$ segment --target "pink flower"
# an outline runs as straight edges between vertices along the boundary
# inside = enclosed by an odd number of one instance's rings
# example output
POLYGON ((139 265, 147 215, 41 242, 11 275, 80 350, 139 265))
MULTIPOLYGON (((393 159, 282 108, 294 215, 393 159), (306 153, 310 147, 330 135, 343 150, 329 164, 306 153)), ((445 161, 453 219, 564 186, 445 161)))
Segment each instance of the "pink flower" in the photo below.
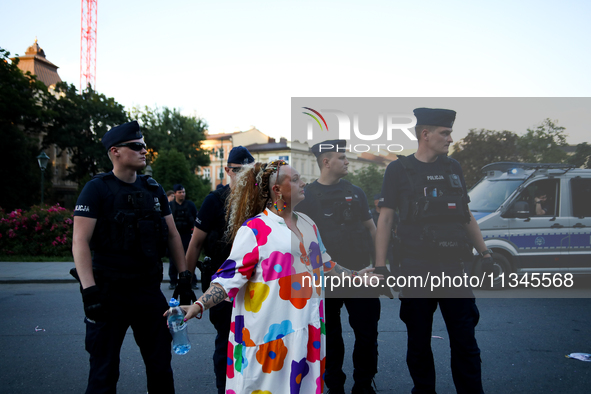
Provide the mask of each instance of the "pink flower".
POLYGON ((39 217, 37 214, 33 214, 31 217, 31 219, 36 221, 37 219, 38 221, 39 217))
POLYGON ((14 229, 9 229, 8 234, 9 238, 13 238, 17 235, 16 234, 13 230, 14 229))

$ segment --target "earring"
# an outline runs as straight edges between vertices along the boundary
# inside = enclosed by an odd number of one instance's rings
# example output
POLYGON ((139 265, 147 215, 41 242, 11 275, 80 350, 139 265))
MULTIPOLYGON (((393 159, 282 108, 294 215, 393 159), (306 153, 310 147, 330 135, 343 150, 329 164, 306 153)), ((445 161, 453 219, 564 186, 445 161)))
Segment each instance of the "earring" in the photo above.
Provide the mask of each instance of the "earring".
POLYGON ((283 199, 281 194, 280 194, 278 199, 277 199, 273 205, 273 206, 277 212, 281 212, 287 208, 287 204, 286 203, 283 199), (281 200, 283 200, 283 208, 279 208, 277 203, 281 200))

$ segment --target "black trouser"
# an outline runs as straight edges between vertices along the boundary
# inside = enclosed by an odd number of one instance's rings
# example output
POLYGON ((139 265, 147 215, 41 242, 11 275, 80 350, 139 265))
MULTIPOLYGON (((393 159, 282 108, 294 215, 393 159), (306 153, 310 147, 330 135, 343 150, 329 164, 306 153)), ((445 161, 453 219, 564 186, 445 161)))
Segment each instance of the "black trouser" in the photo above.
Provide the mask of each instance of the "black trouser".
POLYGON ((227 355, 228 347, 228 342, 231 329, 232 303, 224 301, 223 302, 209 309, 209 319, 214 326, 217 332, 215 340, 215 350, 213 355, 214 371, 216 378, 216 386, 218 390, 218 394, 225 394, 226 371, 228 364, 228 357, 232 357, 227 355))
POLYGON ((342 336, 341 309, 344 304, 347 309, 349 316, 349 323, 354 332, 355 340, 352 357, 354 369, 353 376, 356 385, 370 384, 377 371, 378 355, 377 343, 378 329, 378 322, 380 318, 381 304, 378 298, 327 298, 325 299, 326 329, 326 364, 325 381, 328 389, 335 389, 343 386, 347 376, 342 370, 345 348, 342 336))
POLYGON ((151 393, 161 393, 170 394, 175 392, 171 364, 171 336, 167 326, 166 319, 163 314, 168 308, 166 300, 160 289, 160 280, 143 281, 130 288, 128 284, 124 283, 107 285, 109 319, 105 321, 94 323, 85 318, 86 328, 86 349, 90 355, 90 370, 86 394, 105 393, 115 393, 119 374, 120 351, 127 329, 131 326, 135 340, 139 348, 146 367, 147 383, 147 390, 151 393))
MULTIPOLYGON (((475 336, 475 328, 479 320, 479 313, 471 288, 461 287, 426 293, 423 289, 403 288, 401 299, 400 318, 406 324, 408 341, 407 364, 414 383, 413 393, 435 393, 436 377, 431 342, 433 315, 438 305, 444 319, 450 340, 452 377, 458 394, 482 394, 481 365, 480 351, 475 336), (445 294, 455 298, 445 298, 445 294)), ((464 275, 460 264, 451 264, 431 263, 424 260, 403 259, 401 266, 402 275, 418 275, 425 276, 428 271, 432 275, 440 275, 443 271, 447 276, 464 275)))
MULTIPOLYGON (((168 253, 170 254, 169 259, 170 263, 169 264, 169 268, 168 273, 170 280, 170 284, 176 285, 178 281, 178 271, 172 253, 168 253)), ((186 253, 191 239, 191 233, 186 234, 180 234, 184 252, 186 253)), ((194 275, 191 282, 196 284, 196 279, 194 275)))

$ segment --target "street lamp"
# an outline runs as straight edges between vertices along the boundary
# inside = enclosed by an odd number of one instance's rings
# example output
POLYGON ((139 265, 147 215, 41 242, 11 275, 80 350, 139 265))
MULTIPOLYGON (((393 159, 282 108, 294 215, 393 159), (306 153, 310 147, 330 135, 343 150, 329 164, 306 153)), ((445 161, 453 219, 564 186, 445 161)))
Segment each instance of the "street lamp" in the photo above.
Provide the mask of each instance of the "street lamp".
POLYGON ((36 157, 40 168, 41 170, 41 205, 43 205, 44 197, 44 173, 47 167, 48 162, 50 158, 49 158, 45 152, 41 152, 41 154, 36 157))
POLYGON ((146 175, 152 176, 153 174, 153 170, 151 166, 151 165, 148 164, 145 168, 145 171, 144 171, 146 175))

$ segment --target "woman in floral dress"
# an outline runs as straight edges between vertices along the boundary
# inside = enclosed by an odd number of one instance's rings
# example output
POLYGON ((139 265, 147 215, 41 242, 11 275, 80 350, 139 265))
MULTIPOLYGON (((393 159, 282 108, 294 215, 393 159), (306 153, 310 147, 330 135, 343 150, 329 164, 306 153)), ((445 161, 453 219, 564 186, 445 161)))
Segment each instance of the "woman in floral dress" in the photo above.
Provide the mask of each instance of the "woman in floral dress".
POLYGON ((186 320, 199 315, 206 309, 229 298, 233 303, 232 328, 229 340, 226 394, 267 394, 322 393, 325 358, 324 295, 325 273, 348 276, 364 275, 369 278, 371 269, 353 272, 332 262, 323 245, 315 224, 307 215, 292 211, 292 207, 304 199, 304 184, 297 171, 282 161, 274 161, 268 164, 257 163, 243 168, 230 197, 227 239, 233 242, 231 254, 212 279, 212 285, 194 305, 183 307, 187 313, 186 320))

